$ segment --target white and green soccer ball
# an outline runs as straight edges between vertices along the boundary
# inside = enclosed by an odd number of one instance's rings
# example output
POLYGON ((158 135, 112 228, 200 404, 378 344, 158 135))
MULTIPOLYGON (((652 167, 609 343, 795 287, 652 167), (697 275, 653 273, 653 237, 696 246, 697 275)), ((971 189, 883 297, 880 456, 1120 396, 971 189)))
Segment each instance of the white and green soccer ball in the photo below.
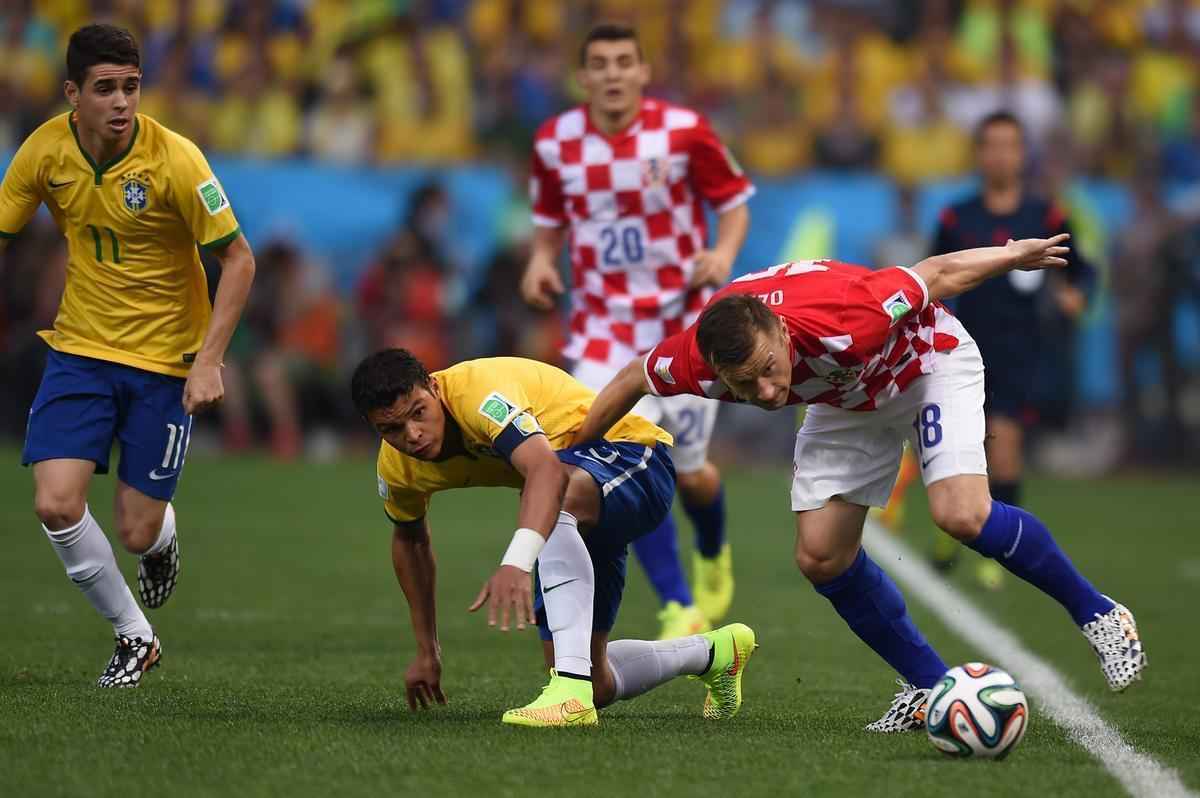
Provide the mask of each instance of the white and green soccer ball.
POLYGON ((1023 737, 1029 723, 1029 708, 1027 698, 1010 674, 984 663, 972 662, 951 669, 931 688, 926 713, 926 730, 932 744, 946 754, 957 757, 977 757, 1001 759, 1008 755, 1023 737))

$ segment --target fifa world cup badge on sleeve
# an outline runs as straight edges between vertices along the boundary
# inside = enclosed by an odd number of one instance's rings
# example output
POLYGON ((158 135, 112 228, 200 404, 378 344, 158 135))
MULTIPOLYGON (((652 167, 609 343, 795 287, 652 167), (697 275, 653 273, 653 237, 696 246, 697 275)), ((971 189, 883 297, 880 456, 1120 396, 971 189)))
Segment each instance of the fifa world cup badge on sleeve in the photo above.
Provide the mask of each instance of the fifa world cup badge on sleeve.
POLYGON ((484 400, 478 408, 479 413, 499 426, 504 427, 518 408, 497 392, 491 392, 484 400))
POLYGON ((229 207, 229 201, 215 177, 212 177, 197 186, 196 190, 209 214, 214 215, 229 207))
POLYGON ((377 488, 379 497, 384 500, 388 500, 390 495, 388 483, 384 479, 382 476, 377 474, 377 488))
POLYGON ((883 310, 890 316, 892 325, 896 324, 908 313, 913 309, 903 291, 898 291, 888 298, 882 305, 883 310))

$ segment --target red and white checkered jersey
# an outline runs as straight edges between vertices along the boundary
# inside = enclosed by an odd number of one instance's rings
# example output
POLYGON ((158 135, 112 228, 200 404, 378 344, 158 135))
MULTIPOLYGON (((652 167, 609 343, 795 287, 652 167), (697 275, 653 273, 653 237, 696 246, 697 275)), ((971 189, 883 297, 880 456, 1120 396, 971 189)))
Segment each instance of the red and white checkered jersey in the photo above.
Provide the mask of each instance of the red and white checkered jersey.
MULTIPOLYGON (((871 411, 906 389, 916 378, 933 370, 934 352, 951 350, 968 337, 964 328, 939 302, 930 303, 925 282, 910 268, 894 267, 873 271, 865 267, 832 261, 790 262, 741 277, 720 290, 711 301, 733 294, 750 294, 759 298, 784 321, 789 332, 792 364, 790 404, 824 404, 855 410, 871 411)), ((738 401, 702 357, 697 342, 698 323, 662 342, 648 354, 645 365, 648 382, 657 395, 693 394, 730 401, 738 401)))
POLYGON ((646 98, 638 115, 624 131, 609 137, 593 124, 585 107, 576 107, 545 122, 536 135, 530 181, 534 224, 551 227, 568 225, 573 279, 571 333, 564 355, 572 360, 589 359, 620 367, 668 336, 681 331, 695 320, 712 289, 688 289, 696 253, 704 248, 707 230, 701 201, 707 201, 719 213, 745 202, 755 190, 704 118, 697 112, 646 98))

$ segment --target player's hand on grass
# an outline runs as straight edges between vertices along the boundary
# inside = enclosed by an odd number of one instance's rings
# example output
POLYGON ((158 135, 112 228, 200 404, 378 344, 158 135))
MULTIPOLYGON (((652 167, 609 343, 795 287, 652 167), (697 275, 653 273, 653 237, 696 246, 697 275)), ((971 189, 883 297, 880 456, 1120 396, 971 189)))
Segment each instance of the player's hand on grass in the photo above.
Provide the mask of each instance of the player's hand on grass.
POLYGON ((184 388, 183 397, 183 404, 185 411, 188 415, 211 408, 219 403, 225 394, 219 365, 206 365, 197 363, 192 366, 184 388))
POLYGON ((1017 240, 1009 240, 1005 247, 1014 257, 1014 268, 1027 271, 1065 267, 1067 263, 1065 257, 1071 249, 1063 244, 1071 237, 1066 232, 1047 239, 1036 238, 1017 240))
POLYGON ((405 674, 406 699, 411 711, 415 711, 419 704, 421 709, 426 709, 434 702, 444 705, 448 702, 440 686, 441 668, 440 657, 436 652, 418 653, 416 659, 410 664, 405 674))
POLYGON ((694 268, 689 287, 695 288, 709 285, 716 287, 723 285, 728 279, 732 270, 733 258, 717 250, 701 250, 696 256, 694 262, 694 268))
POLYGON ((487 605, 489 626, 496 626, 499 614, 500 631, 509 631, 510 615, 515 619, 517 630, 525 630, 526 624, 535 625, 536 621, 533 609, 532 590, 529 574, 514 565, 502 565, 483 586, 478 596, 468 610, 474 612, 487 605))
POLYGON ((541 258, 532 258, 522 278, 520 289, 522 296, 526 303, 540 310, 552 310, 556 300, 564 291, 562 279, 554 263, 541 258))

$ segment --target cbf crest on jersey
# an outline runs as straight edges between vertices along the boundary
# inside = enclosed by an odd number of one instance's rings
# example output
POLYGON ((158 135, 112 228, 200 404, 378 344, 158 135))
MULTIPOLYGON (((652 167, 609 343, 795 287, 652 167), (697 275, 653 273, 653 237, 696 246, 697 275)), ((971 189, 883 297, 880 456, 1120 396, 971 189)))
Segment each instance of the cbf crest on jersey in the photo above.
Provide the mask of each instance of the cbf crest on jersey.
POLYGON ((126 175, 121 183, 122 201, 127 210, 135 214, 142 212, 148 206, 149 198, 149 184, 141 174, 126 175))

